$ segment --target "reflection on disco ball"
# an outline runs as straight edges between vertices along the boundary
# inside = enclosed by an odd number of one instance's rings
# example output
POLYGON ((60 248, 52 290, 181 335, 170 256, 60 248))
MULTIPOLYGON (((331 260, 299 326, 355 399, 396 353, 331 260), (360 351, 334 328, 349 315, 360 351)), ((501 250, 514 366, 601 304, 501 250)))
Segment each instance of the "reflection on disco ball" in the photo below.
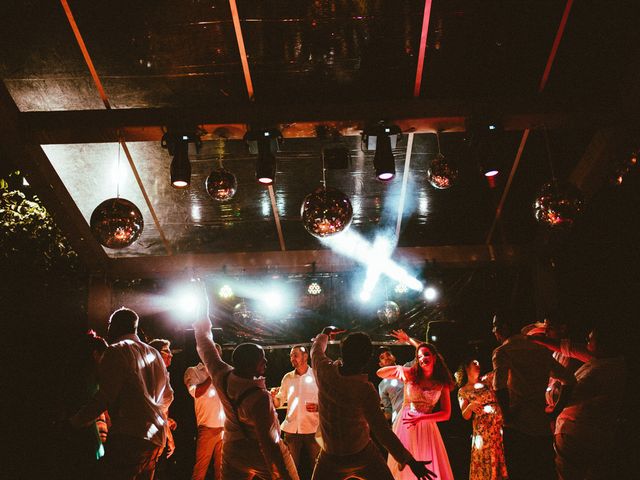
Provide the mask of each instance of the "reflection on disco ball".
POLYGON ((222 202, 232 199, 237 190, 237 180, 234 174, 223 168, 219 168, 212 171, 207 178, 205 182, 205 187, 208 194, 216 201, 222 202))
POLYGON ((96 207, 91 216, 90 221, 90 228, 94 236, 103 246, 114 249, 118 249, 127 247, 137 240, 143 231, 144 224, 143 217, 139 209, 131 201, 121 198, 112 198, 106 200, 96 207))
POLYGON ((541 223, 554 227, 571 226, 581 211, 583 206, 583 200, 581 194, 575 187, 568 183, 561 184, 551 181, 543 186, 535 200, 533 206, 535 218, 541 223))
POLYGON ((350 225, 353 218, 353 211, 351 203, 348 197, 342 192, 336 189, 320 187, 306 196, 301 207, 301 215, 304 226, 309 233, 319 238, 328 237, 346 230, 350 225))
POLYGON ((382 305, 377 311, 377 315, 380 321, 386 324, 391 324, 395 322, 399 319, 400 312, 400 308, 395 302, 391 301, 385 301, 382 305))
POLYGON ((458 169, 452 161, 448 161, 441 153, 437 153, 431 161, 427 173, 427 177, 432 186, 438 189, 448 189, 454 184, 458 176, 458 169))
POLYGON ((233 310, 233 317, 236 322, 241 323, 246 323, 253 318, 253 312, 249 309, 247 303, 244 301, 239 302, 241 303, 236 304, 233 310))

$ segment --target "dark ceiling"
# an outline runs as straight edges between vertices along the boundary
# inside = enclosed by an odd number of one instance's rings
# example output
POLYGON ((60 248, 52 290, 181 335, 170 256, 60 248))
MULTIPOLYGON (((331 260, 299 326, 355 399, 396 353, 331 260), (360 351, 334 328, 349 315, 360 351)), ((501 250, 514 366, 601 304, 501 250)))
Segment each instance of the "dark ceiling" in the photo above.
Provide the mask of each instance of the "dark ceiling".
POLYGON ((420 0, 373 1, 305 0, 237 1, 238 29, 234 28, 233 0, 37 1, 2 1, 3 26, 0 33, 0 76, 19 112, 15 115, 29 151, 35 141, 45 154, 25 161, 45 185, 53 185, 63 217, 77 217, 70 227, 85 244, 86 258, 94 256, 98 244, 88 234, 88 220, 97 204, 116 194, 119 137, 131 155, 121 152, 120 195, 133 201, 144 212, 145 228, 140 240, 125 250, 106 250, 106 258, 322 249, 322 245, 305 231, 299 218, 302 199, 321 183, 321 140, 315 137, 313 124, 336 122, 353 157, 350 169, 328 171, 328 184, 347 193, 355 209, 352 228, 370 238, 378 231, 396 228, 400 195, 406 194, 398 246, 411 247, 530 243, 538 231, 530 209, 536 192, 551 174, 542 128, 549 121, 549 151, 559 177, 576 179, 596 132, 608 124, 586 121, 604 111, 600 119, 614 119, 638 99, 638 87, 629 88, 637 76, 638 36, 632 2, 420 0), (190 190, 174 190, 169 183, 169 155, 159 144, 159 131, 171 122, 187 122, 175 112, 195 112, 205 133, 202 151, 191 151, 193 176, 190 190), (504 120, 503 165, 496 187, 491 188, 467 153, 465 119, 479 110, 504 120), (362 153, 359 134, 365 122, 397 119, 405 134, 395 153, 398 176, 389 184, 375 181, 371 153, 362 153), (241 139, 249 124, 279 125, 285 137, 279 155, 275 187, 272 192, 255 182, 255 160, 241 139), (460 182, 451 190, 437 191, 425 180, 428 163, 437 151, 435 130, 441 130, 441 152, 460 163, 460 182), (236 198, 224 204, 213 203, 204 190, 204 179, 219 160, 238 177, 236 198), (217 129, 223 125, 231 134, 220 150, 217 129), (141 181, 135 180, 129 161, 137 167, 141 181), (403 179, 407 157, 410 161, 406 186, 403 179), (274 219, 277 215, 282 223, 281 240, 274 219), (554 123, 556 113, 573 115, 554 123), (506 181, 516 159, 512 183, 506 181), (430 20, 423 29, 425 8, 430 20), (238 46, 241 37, 247 56, 238 46))

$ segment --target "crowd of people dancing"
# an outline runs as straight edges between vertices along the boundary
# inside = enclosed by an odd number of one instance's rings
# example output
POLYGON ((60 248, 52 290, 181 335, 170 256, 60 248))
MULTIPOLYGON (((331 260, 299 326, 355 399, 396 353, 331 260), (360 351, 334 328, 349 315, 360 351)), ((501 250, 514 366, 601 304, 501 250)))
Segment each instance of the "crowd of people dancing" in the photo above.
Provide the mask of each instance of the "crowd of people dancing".
MULTIPOLYGON (((329 325, 316 335, 310 348, 300 344, 289 351, 292 370, 282 377, 281 385, 268 389, 264 379, 267 363, 264 348, 252 342, 235 346, 229 364, 223 360, 221 346, 214 342, 207 305, 193 325, 200 363, 185 370, 184 385, 193 398, 198 435, 191 479, 203 479, 212 469, 216 480, 269 479, 297 480, 301 471, 310 471, 312 480, 373 479, 453 480, 454 476, 438 424, 450 420, 455 389, 463 420, 472 420, 470 480, 608 478, 605 469, 613 442, 613 429, 623 397, 625 365, 608 330, 593 328, 584 346, 567 339, 566 325, 555 317, 514 331, 514 320, 507 311, 494 317, 493 332, 499 344, 493 352, 491 368, 483 369, 477 356, 467 356, 453 375, 435 345, 410 338, 402 329, 389 332, 399 344, 411 344, 415 349, 414 359, 399 366, 391 349, 378 350, 378 389, 369 380, 366 369, 375 352, 370 337, 364 332, 345 332, 329 325), (326 353, 329 340, 340 339, 340 357, 332 360, 326 353), (282 426, 275 409, 287 408, 282 426)), ((110 315, 107 342, 93 333, 87 335, 82 377, 67 408, 74 411, 67 419, 76 431, 68 478, 153 479, 157 468, 176 448, 173 433, 177 423, 168 416, 174 393, 168 371, 172 357, 169 340, 157 339, 144 344, 137 334, 139 318, 135 311, 122 307, 110 315)))

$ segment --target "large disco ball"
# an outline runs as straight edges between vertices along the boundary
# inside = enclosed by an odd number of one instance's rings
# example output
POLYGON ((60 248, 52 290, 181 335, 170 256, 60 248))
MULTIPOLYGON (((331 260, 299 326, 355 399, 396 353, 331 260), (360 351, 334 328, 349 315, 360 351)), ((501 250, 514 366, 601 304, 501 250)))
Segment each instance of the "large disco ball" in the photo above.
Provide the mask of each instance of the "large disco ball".
POLYGON ((233 319, 237 322, 243 324, 248 323, 252 319, 254 314, 249 308, 246 302, 243 300, 235 305, 233 312, 233 319))
POLYGON ((135 204, 128 200, 121 198, 111 198, 98 205, 93 212, 90 219, 90 227, 94 236, 103 246, 114 249, 118 249, 127 247, 136 241, 140 236, 143 230, 144 226, 143 216, 135 204))
POLYGON ((558 184, 552 181, 543 186, 536 198, 533 207, 535 219, 541 223, 553 227, 571 226, 580 213, 583 207, 583 201, 582 196, 576 187, 568 183, 558 184))
POLYGON ((353 211, 351 203, 347 195, 337 189, 320 187, 306 196, 301 207, 301 215, 304 226, 309 233, 319 238, 328 237, 346 230, 350 225, 353 218, 353 211))
POLYGON ((458 170, 454 162, 447 160, 440 152, 434 156, 429 165, 427 173, 427 178, 432 186, 438 189, 448 189, 454 184, 458 176, 458 170))
POLYGON ((391 324, 395 322, 399 319, 400 313, 400 308, 395 302, 391 301, 385 301, 382 305, 377 311, 377 315, 379 320, 383 323, 387 324, 391 324))
POLYGON ((207 193, 216 201, 222 202, 232 199, 237 190, 237 180, 234 174, 223 168, 219 168, 213 170, 206 179, 205 186, 207 193))

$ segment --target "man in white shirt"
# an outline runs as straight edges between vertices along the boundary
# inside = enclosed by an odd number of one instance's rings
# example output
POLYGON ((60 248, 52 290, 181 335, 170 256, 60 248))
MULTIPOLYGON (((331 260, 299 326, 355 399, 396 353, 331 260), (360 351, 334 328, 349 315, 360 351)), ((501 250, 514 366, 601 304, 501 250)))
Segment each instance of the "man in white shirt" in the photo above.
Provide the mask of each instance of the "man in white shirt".
POLYGON ((70 419, 72 425, 79 427, 92 424, 104 410, 108 410, 112 423, 102 465, 105 478, 152 479, 157 461, 166 442, 167 416, 169 406, 173 399, 173 392, 165 365, 159 352, 141 341, 137 335, 138 316, 133 310, 122 308, 112 314, 109 323, 108 338, 112 343, 105 352, 99 368, 100 388, 93 398, 70 419))
POLYGON ((294 346, 290 353, 290 360, 294 370, 284 375, 280 387, 271 390, 275 408, 287 403, 287 415, 280 429, 285 433, 284 438, 296 465, 300 471, 300 453, 303 447, 314 465, 321 448, 314 437, 319 427, 318 404, 318 390, 312 368, 308 364, 309 355, 307 349, 303 346, 294 346))
MULTIPOLYGON (((383 379, 378 386, 378 390, 382 407, 385 416, 392 424, 402 408, 404 394, 403 390, 404 386, 403 382, 397 379, 383 379)), ((378 358, 380 367, 392 366, 396 364, 396 359, 389 348, 384 348, 379 351, 378 358)))
MULTIPOLYGON (((214 461, 214 479, 221 480, 222 442, 225 416, 219 397, 215 388, 211 383, 211 379, 203 362, 195 366, 187 368, 184 375, 184 382, 190 394, 194 399, 197 428, 198 428, 195 461, 191 480, 204 480, 212 457, 214 461)), ((221 347, 215 343, 215 347, 221 356, 221 347)))

